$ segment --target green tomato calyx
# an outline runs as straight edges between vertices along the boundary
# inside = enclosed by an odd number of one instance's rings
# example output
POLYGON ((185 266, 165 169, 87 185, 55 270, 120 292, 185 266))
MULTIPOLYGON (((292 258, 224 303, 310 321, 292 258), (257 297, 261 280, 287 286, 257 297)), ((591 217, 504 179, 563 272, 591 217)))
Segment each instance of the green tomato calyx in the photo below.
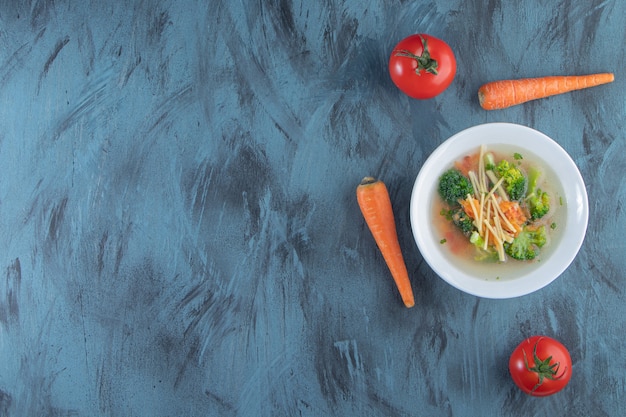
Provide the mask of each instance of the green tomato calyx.
POLYGON ((533 356, 534 366, 530 367, 528 361, 525 351, 523 349, 524 362, 526 370, 537 373, 538 377, 538 382, 531 391, 532 394, 544 381, 544 379, 554 380, 558 380, 564 376, 566 369, 559 375, 558 375, 560 363, 558 362, 551 364, 552 356, 550 356, 544 360, 541 360, 537 355, 537 347, 539 340, 535 344, 533 350, 533 356))
POLYGON ((417 61, 417 66, 415 69, 415 74, 420 75, 423 70, 434 75, 438 75, 438 70, 437 72, 438 65, 437 61, 432 58, 428 49, 427 40, 423 36, 419 35, 422 43, 423 49, 421 55, 417 55, 407 50, 398 50, 395 55, 409 58, 413 59, 417 61))

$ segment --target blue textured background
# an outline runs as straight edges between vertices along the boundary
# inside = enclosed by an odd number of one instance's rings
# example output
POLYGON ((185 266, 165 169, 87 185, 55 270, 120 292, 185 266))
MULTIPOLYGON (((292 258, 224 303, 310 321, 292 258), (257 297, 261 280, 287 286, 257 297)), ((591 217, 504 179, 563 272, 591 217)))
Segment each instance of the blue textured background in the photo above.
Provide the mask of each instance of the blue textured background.
POLYGON ((626 1, 382 1, 117 1, 2 1, 0 5, 0 416, 612 416, 623 415, 626 389, 625 212, 626 1), (558 141, 576 161, 588 187, 591 216, 586 240, 575 262, 556 282, 533 294, 513 300, 488 300, 466 295, 438 279, 422 259, 410 234, 408 206, 412 184, 422 163, 440 142, 468 126, 493 121, 513 122, 536 128, 558 141), (419 31, 446 39, 458 56, 458 75, 450 88, 431 101, 411 101, 394 87, 387 74, 387 58, 396 41, 419 31), (417 307, 405 310, 356 205, 354 189, 364 175, 376 175, 388 183, 396 211, 400 237, 417 296, 417 307), (574 375, 566 390, 550 398, 530 398, 513 386, 507 371, 508 354, 524 337, 539 333, 558 337, 571 351, 574 375), (494 112, 486 112, 477 105, 476 90, 492 79, 615 71, 615 83, 494 112))

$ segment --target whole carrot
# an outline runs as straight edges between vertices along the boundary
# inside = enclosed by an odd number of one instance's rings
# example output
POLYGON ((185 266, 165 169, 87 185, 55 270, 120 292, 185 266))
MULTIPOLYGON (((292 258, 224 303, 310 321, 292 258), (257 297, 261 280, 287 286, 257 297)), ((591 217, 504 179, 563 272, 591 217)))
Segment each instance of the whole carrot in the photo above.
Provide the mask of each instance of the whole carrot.
POLYGON ((404 303, 407 308, 414 307, 414 297, 406 266, 403 257, 398 239, 392 207, 387 188, 383 182, 372 177, 365 177, 359 185, 356 192, 358 204, 377 245, 390 271, 404 303))
POLYGON ((576 76, 551 76, 535 78, 528 78, 512 80, 505 80, 490 82, 480 87, 478 91, 478 96, 480 104, 485 110, 491 110, 502 109, 529 101, 577 90, 583 89, 612 82, 615 79, 613 73, 599 73, 595 74, 576 76))

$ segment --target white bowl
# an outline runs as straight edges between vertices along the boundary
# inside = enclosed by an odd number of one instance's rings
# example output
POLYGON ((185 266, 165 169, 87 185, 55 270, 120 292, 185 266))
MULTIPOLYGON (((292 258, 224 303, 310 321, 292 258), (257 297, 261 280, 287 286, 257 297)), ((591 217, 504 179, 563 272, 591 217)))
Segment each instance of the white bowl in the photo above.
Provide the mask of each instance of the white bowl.
POLYGON ((506 123, 491 123, 471 127, 456 134, 445 141, 431 154, 422 167, 414 184, 410 205, 410 218, 412 230, 419 250, 427 263, 441 278, 458 289, 475 296, 497 299, 518 297, 537 291, 550 283, 562 274, 575 258, 583 242, 588 222, 588 199, 582 176, 571 158, 560 145, 546 135, 528 127, 506 123), (453 166, 454 162, 470 154, 477 152, 482 144, 493 150, 504 147, 508 151, 519 152, 524 158, 540 165, 546 172, 556 193, 556 228, 549 231, 549 242, 541 251, 540 257, 533 261, 522 261, 509 260, 503 264, 497 263, 483 263, 475 261, 469 266, 452 253, 446 243, 442 243, 442 233, 433 220, 435 206, 439 200, 437 188, 440 175, 453 166))

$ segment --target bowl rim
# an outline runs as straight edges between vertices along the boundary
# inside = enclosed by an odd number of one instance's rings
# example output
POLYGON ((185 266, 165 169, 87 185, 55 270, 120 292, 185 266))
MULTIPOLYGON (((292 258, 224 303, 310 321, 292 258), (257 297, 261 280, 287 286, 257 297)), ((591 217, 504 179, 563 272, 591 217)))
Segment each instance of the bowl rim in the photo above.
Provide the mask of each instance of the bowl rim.
POLYGON ((548 285, 560 276, 569 266, 578 254, 585 237, 589 213, 588 198, 583 178, 572 158, 556 141, 539 131, 523 125, 503 122, 495 122, 476 125, 460 131, 442 142, 429 156, 420 169, 413 186, 409 209, 411 229, 419 251, 426 262, 437 275, 449 284, 462 291, 479 297, 499 299, 519 297, 536 291, 548 285), (430 216, 435 190, 435 182, 443 171, 451 166, 457 160, 478 148, 480 144, 491 145, 508 145, 526 149, 542 160, 546 166, 558 166, 555 170, 559 177, 564 177, 569 180, 560 182, 567 202, 565 217, 566 227, 560 240, 559 246, 553 249, 553 253, 529 273, 513 279, 501 281, 490 279, 483 279, 473 276, 447 260, 438 248, 440 238, 434 234, 426 219, 430 216), (541 154, 532 151, 525 143, 541 143, 541 154), (419 216, 424 210, 428 210, 429 216, 419 216), (426 188, 429 198, 421 198, 426 188), (523 138, 528 141, 520 143, 523 138))

